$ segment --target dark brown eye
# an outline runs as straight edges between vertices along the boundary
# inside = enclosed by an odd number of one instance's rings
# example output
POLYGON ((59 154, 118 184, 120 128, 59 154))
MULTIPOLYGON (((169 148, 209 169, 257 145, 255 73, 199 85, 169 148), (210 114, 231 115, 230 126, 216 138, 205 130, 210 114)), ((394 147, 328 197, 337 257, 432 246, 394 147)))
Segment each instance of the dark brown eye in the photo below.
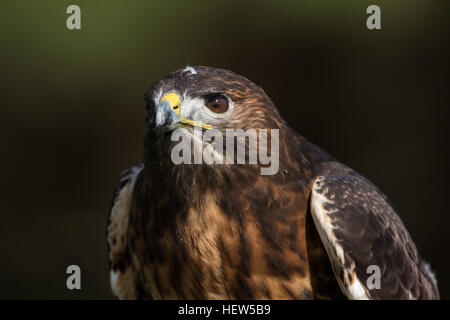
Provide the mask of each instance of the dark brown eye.
POLYGON ((229 106, 228 101, 228 100, 225 96, 221 95, 213 95, 215 96, 208 97, 206 101, 206 105, 209 109, 215 113, 223 113, 227 111, 229 106))

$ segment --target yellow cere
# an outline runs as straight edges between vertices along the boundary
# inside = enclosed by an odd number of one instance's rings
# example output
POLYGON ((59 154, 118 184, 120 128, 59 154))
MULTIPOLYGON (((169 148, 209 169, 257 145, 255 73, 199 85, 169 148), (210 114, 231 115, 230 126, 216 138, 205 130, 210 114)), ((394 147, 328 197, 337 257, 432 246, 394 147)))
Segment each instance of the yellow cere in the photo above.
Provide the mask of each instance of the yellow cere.
POLYGON ((167 93, 169 94, 165 94, 160 100, 160 102, 167 100, 169 103, 173 111, 181 118, 180 113, 181 105, 181 101, 178 95, 174 93, 167 93))
POLYGON ((181 101, 179 96, 175 93, 166 93, 160 100, 161 103, 164 99, 168 101, 172 109, 178 116, 181 120, 181 123, 193 126, 198 126, 202 127, 206 129, 210 129, 214 128, 210 125, 201 123, 188 119, 181 117, 180 110, 181 112, 181 101))

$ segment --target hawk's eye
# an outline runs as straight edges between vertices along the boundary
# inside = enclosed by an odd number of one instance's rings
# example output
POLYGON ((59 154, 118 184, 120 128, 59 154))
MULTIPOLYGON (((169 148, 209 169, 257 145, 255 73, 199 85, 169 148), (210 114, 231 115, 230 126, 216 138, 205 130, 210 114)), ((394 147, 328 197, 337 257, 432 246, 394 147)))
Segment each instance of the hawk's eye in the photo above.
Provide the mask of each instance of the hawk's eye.
POLYGON ((208 97, 207 96, 206 104, 207 108, 214 112, 215 113, 223 113, 227 111, 228 109, 228 100, 225 96, 221 95, 216 95, 208 97))

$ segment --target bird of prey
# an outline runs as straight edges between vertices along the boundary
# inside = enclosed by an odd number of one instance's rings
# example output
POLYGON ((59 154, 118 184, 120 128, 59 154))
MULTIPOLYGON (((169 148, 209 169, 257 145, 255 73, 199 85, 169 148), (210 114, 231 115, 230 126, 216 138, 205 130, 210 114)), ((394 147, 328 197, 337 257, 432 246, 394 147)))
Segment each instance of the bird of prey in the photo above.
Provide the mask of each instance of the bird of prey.
POLYGON ((294 131, 281 116, 271 100, 262 89, 246 78, 227 70, 198 66, 177 70, 154 83, 145 95, 147 112, 143 162, 123 172, 115 193, 107 228, 107 239, 112 291, 119 299, 440 299, 436 280, 427 263, 423 261, 409 233, 384 194, 369 181, 294 131), (210 127, 225 133, 227 129, 279 129, 279 169, 275 174, 261 175, 261 163, 175 164, 170 154, 175 145, 170 133, 179 128, 191 136, 196 128, 206 132, 210 127))

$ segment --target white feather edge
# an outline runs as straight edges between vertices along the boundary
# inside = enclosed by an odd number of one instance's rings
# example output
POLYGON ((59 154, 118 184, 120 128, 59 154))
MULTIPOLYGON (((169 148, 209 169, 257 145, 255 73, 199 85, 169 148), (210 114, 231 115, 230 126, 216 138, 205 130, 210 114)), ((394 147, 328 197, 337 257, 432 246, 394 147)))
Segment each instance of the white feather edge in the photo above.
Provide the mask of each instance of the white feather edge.
MULTIPOLYGON (((333 227, 329 215, 330 211, 325 210, 324 204, 328 203, 332 203, 332 201, 324 196, 324 193, 320 194, 316 191, 321 180, 320 176, 314 183, 310 201, 311 203, 311 211, 314 222, 320 237, 330 259, 339 265, 344 268, 345 258, 344 251, 341 245, 338 243, 333 231, 333 227)), ((368 300, 370 299, 361 281, 356 277, 352 284, 345 283, 345 280, 340 278, 340 277, 335 269, 333 262, 332 264, 334 273, 342 292, 346 295, 348 299, 357 300, 368 300)))
MULTIPOLYGON (((119 192, 112 208, 111 213, 111 223, 108 229, 108 242, 110 238, 114 232, 117 239, 118 237, 117 230, 112 230, 113 223, 119 223, 123 224, 124 229, 128 229, 128 224, 129 208, 132 192, 134 188, 135 180, 137 176, 142 169, 142 167, 135 166, 131 168, 131 171, 125 176, 123 176, 121 180, 126 179, 131 179, 119 192)), ((135 279, 135 275, 132 268, 128 268, 122 272, 110 270, 110 283, 112 292, 120 299, 134 299, 136 296, 135 279)), ((110 243, 111 249, 113 245, 110 243)))

